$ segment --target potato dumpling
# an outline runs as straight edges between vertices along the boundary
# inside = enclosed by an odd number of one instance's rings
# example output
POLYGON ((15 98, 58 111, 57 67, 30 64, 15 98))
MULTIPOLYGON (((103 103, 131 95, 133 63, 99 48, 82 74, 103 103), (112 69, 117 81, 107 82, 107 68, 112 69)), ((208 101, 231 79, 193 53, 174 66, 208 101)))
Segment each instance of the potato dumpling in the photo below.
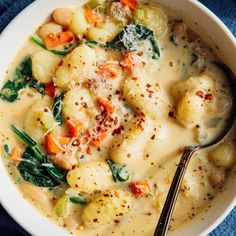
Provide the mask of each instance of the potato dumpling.
POLYGON ((45 97, 44 99, 39 99, 34 102, 29 110, 26 115, 24 123, 25 132, 38 142, 42 141, 42 140, 44 136, 47 131, 52 129, 56 124, 53 114, 50 108, 51 104, 51 100, 45 97))
POLYGON ((121 30, 118 24, 114 22, 109 20, 110 21, 106 20, 108 21, 99 24, 99 26, 89 28, 88 31, 88 35, 87 35, 89 40, 95 41, 102 42, 112 41, 115 37, 121 30))
POLYGON ((39 36, 43 39, 44 39, 51 34, 55 34, 55 35, 63 31, 63 27, 60 25, 53 22, 50 22, 45 24, 39 28, 39 36))
POLYGON ((113 161, 117 163, 124 164, 128 164, 134 162, 132 161, 137 161, 142 157, 144 150, 145 147, 153 127, 152 122, 149 118, 141 116, 140 116, 131 120, 127 123, 125 128, 124 133, 119 134, 114 140, 111 146, 110 154, 113 161))
POLYGON ((112 186, 114 182, 112 178, 112 174, 110 168, 106 162, 102 161, 94 161, 90 162, 85 162, 81 164, 76 168, 68 172, 67 177, 68 184, 74 189, 79 192, 91 193, 97 190, 102 191, 107 189, 112 186))
POLYGON ((177 106, 177 120, 184 126, 188 128, 191 128, 201 123, 202 121, 202 119, 205 113, 205 111, 202 98, 199 97, 195 95, 184 95, 177 106))
POLYGON ((63 101, 63 105, 62 109, 64 117, 66 118, 70 118, 75 119, 81 121, 84 125, 87 123, 96 116, 97 112, 96 108, 90 94, 88 90, 84 88, 75 88, 65 93, 63 101))
POLYGON ((89 204, 84 207, 82 214, 82 220, 86 227, 93 228, 101 226, 101 225, 110 224, 114 222, 114 220, 118 219, 122 216, 126 214, 131 211, 133 204, 133 199, 130 193, 126 191, 117 189, 115 190, 109 190, 95 197, 89 204))
POLYGON ((234 147, 230 144, 226 143, 222 143, 210 151, 209 156, 210 160, 217 166, 221 167, 226 168, 226 169, 231 167, 235 160, 235 154, 234 147))
POLYGON ((134 12, 134 20, 139 23, 140 23, 149 28, 153 30, 156 37, 158 38, 165 34, 167 32, 168 24, 167 26, 168 21, 167 17, 163 11, 161 9, 154 6, 139 6, 134 12))
POLYGON ((70 87, 71 86, 77 82, 82 82, 84 78, 89 77, 89 76, 93 70, 93 67, 95 63, 96 57, 94 49, 91 48, 84 44, 74 49, 71 53, 64 57, 62 62, 59 66, 56 72, 55 84, 59 87, 66 88, 70 87))
POLYGON ((135 80, 131 77, 125 80, 123 84, 123 93, 126 100, 138 114, 143 113, 148 116, 155 120, 159 120, 167 116, 169 109, 169 104, 168 99, 163 91, 158 84, 153 84, 145 83, 145 80, 140 80, 142 79, 138 78, 135 80))
POLYGON ((52 82, 53 77, 56 70, 61 60, 61 58, 50 52, 45 50, 41 51, 38 51, 31 55, 32 63, 32 69, 33 75, 35 79, 42 83, 48 83, 52 82))
POLYGON ((85 8, 83 7, 79 7, 73 14, 73 15, 72 19, 70 23, 70 28, 73 33, 81 37, 86 34, 86 32, 90 25, 89 24, 86 20, 85 15, 85 8))
POLYGON ((207 75, 203 75, 201 76, 191 77, 186 80, 179 83, 174 87, 173 92, 174 96, 177 98, 186 94, 187 93, 196 94, 196 92, 200 91, 204 93, 211 93, 215 91, 215 82, 212 78, 207 75))

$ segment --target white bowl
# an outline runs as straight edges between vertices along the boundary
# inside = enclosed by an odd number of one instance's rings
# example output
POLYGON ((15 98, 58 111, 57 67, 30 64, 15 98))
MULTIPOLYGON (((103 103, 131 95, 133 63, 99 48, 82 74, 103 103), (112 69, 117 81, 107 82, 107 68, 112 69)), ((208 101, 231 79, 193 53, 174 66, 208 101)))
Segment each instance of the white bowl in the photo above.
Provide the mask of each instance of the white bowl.
MULTIPOLYGON (((0 50, 2 53, 0 60, 0 78, 4 78, 7 69, 19 50, 27 39, 44 20, 53 9, 62 6, 78 6, 79 3, 83 4, 84 0, 37 0, 16 17, 0 36, 0 50)), ((69 234, 35 210, 22 196, 13 183, 3 165, 2 161, 0 161, 0 178, 1 182, 0 189, 0 199, 1 203, 11 216, 26 230, 33 235, 51 235, 64 236, 69 234)), ((160 3, 173 9, 177 9, 190 16, 193 21, 198 23, 200 29, 205 32, 212 38, 219 49, 219 54, 226 64, 230 66, 233 72, 236 74, 236 65, 235 61, 236 49, 236 41, 234 37, 222 22, 212 13, 205 7, 197 1, 193 0, 159 0, 160 3)), ((236 186, 236 176, 232 175, 226 185, 227 190, 217 196, 208 212, 198 216, 188 224, 183 226, 169 235, 177 236, 189 236, 206 235, 220 223, 234 207, 236 203, 236 188, 231 186, 236 186)))

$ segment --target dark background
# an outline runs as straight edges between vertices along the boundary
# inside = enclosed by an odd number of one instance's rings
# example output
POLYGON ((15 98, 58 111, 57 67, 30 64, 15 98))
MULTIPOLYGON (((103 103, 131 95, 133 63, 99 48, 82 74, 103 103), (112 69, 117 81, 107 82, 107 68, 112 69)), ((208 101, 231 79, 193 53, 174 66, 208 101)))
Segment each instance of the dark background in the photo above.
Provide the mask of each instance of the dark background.
MULTIPOLYGON (((215 13, 230 29, 236 37, 236 0, 199 0, 215 13)), ((33 1, 31 0, 0 0, 0 34, 6 26, 14 17, 16 15, 23 9, 33 1)), ((5 210, 0 206, 0 236, 29 236, 29 234, 23 230, 20 226, 15 223, 13 219, 9 216, 5 210)), ((231 213, 222 223, 218 228, 213 231, 209 236, 236 236, 236 207, 231 213)), ((4 56, 2 51, 1 56, 4 56)))

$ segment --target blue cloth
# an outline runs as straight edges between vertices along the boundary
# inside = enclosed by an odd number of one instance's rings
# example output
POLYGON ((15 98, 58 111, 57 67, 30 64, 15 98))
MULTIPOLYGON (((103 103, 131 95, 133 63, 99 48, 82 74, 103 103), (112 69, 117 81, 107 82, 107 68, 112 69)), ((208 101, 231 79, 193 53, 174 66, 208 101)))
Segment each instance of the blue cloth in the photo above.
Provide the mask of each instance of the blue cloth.
MULTIPOLYGON (((223 20, 224 23, 228 26, 236 37, 236 0, 213 0, 215 1, 209 0, 199 0, 223 20)), ((0 33, 4 29, 9 22, 23 9, 33 1, 31 0, 0 0, 0 33)), ((0 206, 0 235, 9 236, 29 236, 29 234, 23 230, 20 226, 15 223, 13 219, 9 216, 5 210, 0 206)), ((236 221, 236 207, 217 229, 216 229, 208 236, 236 236, 236 229, 235 225, 236 221)))

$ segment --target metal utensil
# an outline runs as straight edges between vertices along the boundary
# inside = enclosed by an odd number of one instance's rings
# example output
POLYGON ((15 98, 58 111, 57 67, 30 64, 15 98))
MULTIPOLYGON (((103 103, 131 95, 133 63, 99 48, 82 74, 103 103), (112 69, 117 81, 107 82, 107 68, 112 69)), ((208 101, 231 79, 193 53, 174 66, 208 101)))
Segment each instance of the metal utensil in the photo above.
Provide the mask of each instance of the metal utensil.
POLYGON ((170 187, 165 203, 163 208, 155 231, 154 236, 165 236, 167 233, 169 224, 174 208, 183 178, 190 160, 195 151, 212 146, 220 142, 228 133, 233 125, 236 113, 236 99, 235 78, 229 68, 222 64, 214 63, 224 71, 227 76, 229 85, 233 99, 231 108, 230 115, 222 132, 212 141, 206 144, 197 146, 188 146, 184 148, 184 151, 177 168, 170 187))

